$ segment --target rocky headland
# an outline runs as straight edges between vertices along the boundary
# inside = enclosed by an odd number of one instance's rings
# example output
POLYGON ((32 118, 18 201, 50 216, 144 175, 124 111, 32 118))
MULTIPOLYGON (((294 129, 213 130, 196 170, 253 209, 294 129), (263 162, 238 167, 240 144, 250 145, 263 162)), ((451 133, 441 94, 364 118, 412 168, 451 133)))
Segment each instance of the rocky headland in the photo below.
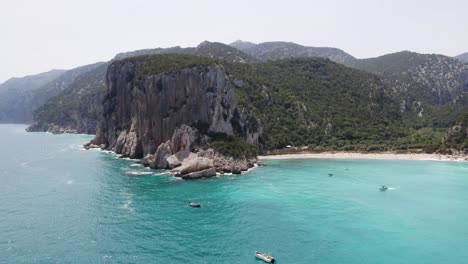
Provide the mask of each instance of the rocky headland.
POLYGON ((242 111, 239 107, 232 87, 234 82, 226 73, 225 69, 214 60, 184 55, 161 55, 125 59, 111 64, 108 69, 106 77, 107 90, 103 103, 103 117, 95 138, 84 147, 98 147, 113 151, 121 156, 136 159, 143 159, 143 164, 155 169, 170 169, 183 179, 191 179, 215 176, 217 172, 222 173, 227 172, 237 174, 247 170, 255 165, 258 146, 262 145, 262 128, 257 120, 242 111), (239 149, 239 152, 230 152, 234 149, 239 149))

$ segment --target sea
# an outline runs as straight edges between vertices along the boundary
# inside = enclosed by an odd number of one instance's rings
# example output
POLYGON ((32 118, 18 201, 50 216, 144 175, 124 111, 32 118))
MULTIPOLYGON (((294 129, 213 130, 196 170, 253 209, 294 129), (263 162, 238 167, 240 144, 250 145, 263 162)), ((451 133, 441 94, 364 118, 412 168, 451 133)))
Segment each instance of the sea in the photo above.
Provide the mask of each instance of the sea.
POLYGON ((207 179, 188 181, 178 179, 166 171, 145 169, 135 160, 119 159, 116 154, 95 150, 84 150, 81 145, 90 140, 90 135, 54 135, 47 133, 27 133, 24 125, 0 125, 0 263, 177 263, 238 264, 263 263, 254 256, 255 251, 271 253, 279 264, 341 263, 361 264, 366 263, 452 263, 468 263, 468 162, 314 159, 265 161, 266 165, 238 176, 225 175, 207 179), (199 202, 200 208, 189 207, 188 202, 199 202), (385 191, 378 190, 382 184, 390 188, 385 191))

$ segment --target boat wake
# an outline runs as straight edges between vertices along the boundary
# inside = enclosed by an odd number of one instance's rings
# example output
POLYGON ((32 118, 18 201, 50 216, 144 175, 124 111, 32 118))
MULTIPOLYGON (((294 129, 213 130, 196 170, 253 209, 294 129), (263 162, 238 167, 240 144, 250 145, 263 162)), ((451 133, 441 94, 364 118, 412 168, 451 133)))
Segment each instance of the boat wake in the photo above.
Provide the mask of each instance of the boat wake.
POLYGON ((120 207, 123 209, 127 209, 125 210, 133 211, 133 207, 132 209, 131 205, 133 201, 132 200, 132 195, 127 193, 124 193, 124 197, 126 197, 123 199, 126 199, 125 203, 120 207))

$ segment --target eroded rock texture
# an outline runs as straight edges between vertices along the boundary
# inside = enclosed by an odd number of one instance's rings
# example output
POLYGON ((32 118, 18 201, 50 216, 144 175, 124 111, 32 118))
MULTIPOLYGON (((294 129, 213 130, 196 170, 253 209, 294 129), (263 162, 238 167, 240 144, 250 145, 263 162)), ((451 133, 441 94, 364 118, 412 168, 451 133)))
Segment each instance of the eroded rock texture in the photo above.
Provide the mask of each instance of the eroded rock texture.
MULTIPOLYGON (((106 78, 107 86, 107 93, 103 102, 103 120, 92 144, 106 144, 106 148, 130 158, 141 158, 149 154, 154 155, 161 144, 171 140, 171 145, 164 146, 164 153, 169 154, 169 148, 173 154, 181 150, 193 151, 192 147, 190 142, 204 137, 196 134, 207 135, 214 132, 224 133, 230 135, 235 135, 257 145, 261 133, 261 129, 256 122, 252 124, 252 118, 246 118, 240 114, 231 82, 222 66, 217 65, 203 66, 196 66, 175 71, 142 75, 139 63, 131 60, 116 61, 109 66, 106 78), (190 127, 195 129, 187 131, 190 127), (180 127, 180 132, 175 131, 180 127)), ((155 157, 154 164, 164 161, 155 157)))

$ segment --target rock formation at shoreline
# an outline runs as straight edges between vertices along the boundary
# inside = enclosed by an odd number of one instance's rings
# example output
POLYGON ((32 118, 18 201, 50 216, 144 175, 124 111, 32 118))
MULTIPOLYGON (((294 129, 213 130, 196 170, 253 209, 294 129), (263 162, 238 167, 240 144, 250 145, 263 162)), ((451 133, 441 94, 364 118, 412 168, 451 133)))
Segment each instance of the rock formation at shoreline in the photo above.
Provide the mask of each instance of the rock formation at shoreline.
POLYGON ((257 120, 244 116, 238 107, 230 79, 222 66, 211 60, 202 60, 196 57, 181 55, 161 55, 135 59, 128 59, 112 63, 109 67, 106 78, 108 88, 103 104, 103 119, 99 125, 100 129, 91 143, 95 145, 105 145, 105 149, 111 150, 125 157, 134 158, 144 158, 144 162, 150 167, 168 169, 172 166, 184 178, 194 178, 214 176, 213 171, 239 172, 254 164, 245 158, 231 160, 209 148, 212 135, 220 134, 237 137, 257 146, 262 143, 262 130, 257 120), (180 160, 179 164, 174 165, 173 160, 180 160), (159 68, 168 63, 167 68, 159 68), (189 62, 196 59, 196 64, 189 62), (153 70, 153 65, 158 65, 153 70))

